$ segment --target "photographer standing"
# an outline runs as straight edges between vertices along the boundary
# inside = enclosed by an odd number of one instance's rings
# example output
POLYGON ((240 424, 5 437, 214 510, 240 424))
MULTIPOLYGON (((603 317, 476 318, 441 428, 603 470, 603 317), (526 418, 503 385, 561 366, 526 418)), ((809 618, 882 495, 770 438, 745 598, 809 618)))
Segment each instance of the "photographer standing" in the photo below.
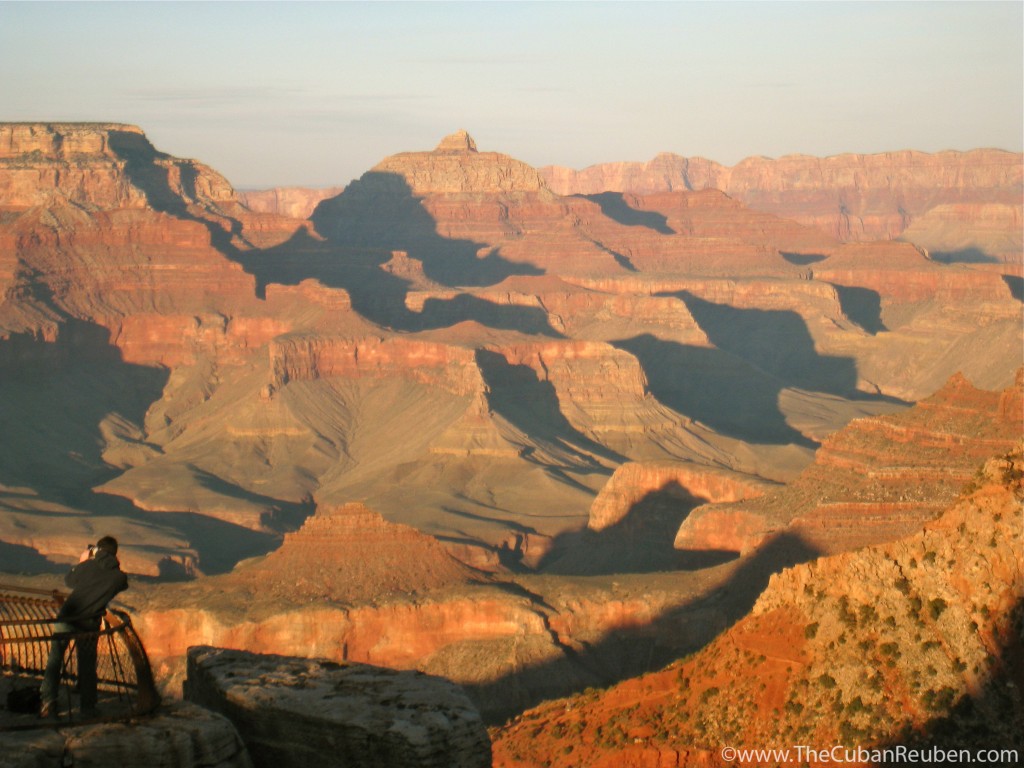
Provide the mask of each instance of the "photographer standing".
POLYGON ((78 564, 65 576, 65 583, 73 589, 57 614, 47 665, 40 691, 42 702, 40 717, 47 717, 56 714, 56 701, 64 654, 68 643, 74 638, 77 653, 78 669, 78 682, 82 714, 87 717, 95 713, 97 701, 97 634, 80 634, 73 638, 69 633, 97 633, 108 604, 116 595, 128 587, 128 580, 116 556, 118 543, 112 536, 105 536, 83 553, 78 564))

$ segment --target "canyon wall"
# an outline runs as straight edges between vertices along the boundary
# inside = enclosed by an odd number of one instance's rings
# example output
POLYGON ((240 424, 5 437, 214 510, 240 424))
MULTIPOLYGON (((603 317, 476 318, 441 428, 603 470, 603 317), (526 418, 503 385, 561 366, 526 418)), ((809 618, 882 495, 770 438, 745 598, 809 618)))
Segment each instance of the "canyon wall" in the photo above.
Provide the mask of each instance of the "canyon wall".
POLYGON ((741 552, 751 551, 778 531, 786 531, 824 552, 837 552, 907 536, 946 508, 972 476, 981 460, 995 452, 1009 450, 1024 433, 1024 373, 1021 369, 1014 385, 1000 392, 980 390, 960 375, 952 377, 943 389, 904 412, 854 420, 824 441, 813 463, 784 488, 750 501, 704 505, 694 510, 679 528, 674 545, 682 549, 729 549, 741 552))
POLYGON ((1019 256, 1022 167, 1021 154, 980 148, 966 152, 947 151, 932 154, 910 151, 866 155, 846 154, 822 158, 794 155, 779 158, 749 157, 729 168, 708 160, 663 153, 647 163, 607 163, 576 171, 555 166, 540 169, 549 187, 559 194, 595 195, 610 191, 642 194, 663 191, 717 189, 755 209, 770 212, 820 230, 842 240, 885 240, 899 237, 908 229, 907 238, 937 251, 953 253, 972 247, 1004 262, 1019 256), (974 238, 943 237, 942 223, 953 220, 968 228, 979 228, 974 238), (993 216, 1003 217, 1003 223, 992 229, 993 216))
MULTIPOLYGON (((100 522, 139 544, 129 562, 138 573, 222 573, 246 557, 275 549, 314 507, 365 501, 389 521, 427 530, 476 567, 544 567, 556 542, 562 551, 585 529, 595 497, 621 465, 635 462, 723 471, 751 486, 796 478, 821 441, 852 419, 895 410, 932 393, 957 370, 981 387, 1005 387, 1021 360, 1018 284, 999 263, 936 261, 905 242, 850 243, 695 184, 699 169, 690 166, 691 188, 560 196, 536 169, 499 152, 481 151, 463 130, 444 138, 434 150, 394 154, 335 195, 322 194, 306 221, 253 209, 213 169, 157 151, 138 127, 115 124, 0 125, 0 395, 8 407, 0 410, 0 494, 4 539, 22 562, 63 563, 100 522), (200 536, 193 515, 219 533, 200 536)), ((819 170, 821 178, 872 186, 879 171, 867 160, 862 171, 819 170)), ((982 175, 942 172, 920 184, 978 186, 982 175)), ((1013 217, 991 208, 985 226, 1000 228, 1013 217)), ((814 173, 787 182, 801 192, 811 189, 814 173)), ((990 184, 1013 185, 1012 162, 990 184)), ((959 226, 951 208, 941 226, 959 226)))

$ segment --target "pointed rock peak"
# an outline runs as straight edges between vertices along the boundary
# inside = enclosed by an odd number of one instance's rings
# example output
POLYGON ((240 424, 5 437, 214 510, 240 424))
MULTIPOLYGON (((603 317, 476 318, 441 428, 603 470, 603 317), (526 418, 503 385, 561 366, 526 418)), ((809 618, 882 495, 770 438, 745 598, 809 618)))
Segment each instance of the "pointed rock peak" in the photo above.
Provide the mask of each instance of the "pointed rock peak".
POLYGON ((473 138, 464 130, 460 130, 445 137, 434 150, 437 152, 477 152, 477 147, 473 138))

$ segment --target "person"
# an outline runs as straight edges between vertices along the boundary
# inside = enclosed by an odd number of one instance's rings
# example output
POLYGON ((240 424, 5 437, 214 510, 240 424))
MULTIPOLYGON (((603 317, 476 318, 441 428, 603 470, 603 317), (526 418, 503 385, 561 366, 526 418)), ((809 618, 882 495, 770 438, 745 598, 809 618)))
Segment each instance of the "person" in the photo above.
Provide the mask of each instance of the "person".
POLYGON ((65 584, 73 589, 57 613, 46 669, 40 690, 41 702, 40 717, 48 717, 56 714, 57 695, 63 664, 63 658, 69 642, 74 639, 77 653, 80 702, 83 716, 90 716, 95 713, 97 702, 97 634, 87 634, 74 637, 70 633, 95 633, 99 631, 101 620, 110 601, 128 587, 128 580, 117 558, 118 542, 112 536, 105 536, 84 551, 79 561, 65 577, 65 584))

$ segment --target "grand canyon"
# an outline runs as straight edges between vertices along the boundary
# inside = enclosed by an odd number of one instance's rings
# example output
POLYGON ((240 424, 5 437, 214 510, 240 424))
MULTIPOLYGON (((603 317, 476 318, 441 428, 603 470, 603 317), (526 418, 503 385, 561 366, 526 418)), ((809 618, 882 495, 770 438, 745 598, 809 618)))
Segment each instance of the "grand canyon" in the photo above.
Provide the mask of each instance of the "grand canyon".
POLYGON ((190 646, 207 646, 418 671, 458 683, 491 729, 495 766, 716 766, 723 745, 945 744, 1019 747, 1024 669, 1021 665, 1024 383, 1022 155, 993 149, 745 159, 733 166, 665 153, 648 162, 538 168, 478 145, 464 130, 383 159, 348 186, 240 191, 207 164, 162 153, 138 126, 116 123, 0 123, 0 581, 50 588, 100 535, 116 535, 133 588, 122 595, 167 697, 180 696, 190 646))

